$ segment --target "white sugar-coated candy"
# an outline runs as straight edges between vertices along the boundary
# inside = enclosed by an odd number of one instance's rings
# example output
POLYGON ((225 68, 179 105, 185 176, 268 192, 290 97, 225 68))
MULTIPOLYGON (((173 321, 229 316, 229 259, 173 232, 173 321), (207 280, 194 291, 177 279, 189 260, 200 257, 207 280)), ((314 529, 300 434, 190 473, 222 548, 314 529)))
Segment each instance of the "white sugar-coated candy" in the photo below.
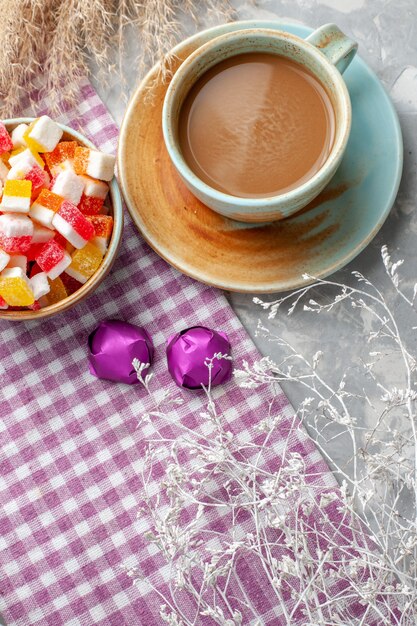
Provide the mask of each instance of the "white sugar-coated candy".
POLYGON ((51 171, 52 176, 57 176, 60 172, 68 170, 74 172, 73 162, 69 159, 65 159, 62 163, 58 163, 52 166, 50 171, 51 171))
POLYGON ((40 272, 32 277, 30 280, 31 287, 34 295, 35 300, 39 300, 43 296, 50 292, 50 286, 46 272, 40 272))
POLYGON ((20 180, 25 178, 25 177, 30 171, 34 166, 34 159, 30 152, 30 157, 27 155, 18 160, 12 168, 8 171, 7 178, 9 180, 20 180))
POLYGON ((54 150, 64 133, 57 123, 49 117, 45 115, 37 119, 33 127, 28 134, 28 138, 32 139, 39 144, 41 152, 50 152, 54 150))
POLYGON ((109 190, 109 186, 106 182, 94 179, 87 176, 80 176, 84 183, 84 193, 86 196, 98 198, 105 199, 109 190))
POLYGON ((55 231, 51 229, 38 224, 34 224, 34 229, 32 239, 32 243, 45 243, 52 239, 55 235, 55 231))
POLYGON ((22 163, 27 161, 32 164, 32 166, 36 165, 37 164, 39 165, 37 161, 32 153, 29 149, 26 149, 21 152, 9 158, 9 163, 11 167, 13 167, 21 162, 23 162, 22 163))
POLYGON ((29 212, 29 216, 34 220, 46 228, 54 230, 54 227, 52 223, 55 213, 53 210, 47 208, 35 201, 32 205, 29 212))
POLYGON ((56 230, 73 246, 78 249, 83 248, 87 244, 87 240, 80 236, 70 224, 57 213, 53 217, 53 225, 56 230))
POLYGON ((31 289, 30 281, 25 272, 19 267, 14 267, 12 268, 8 268, 4 269, 1 273, 1 276, 5 278, 19 278, 23 280, 30 289, 31 289))
POLYGON ((11 237, 32 236, 33 234, 34 226, 32 220, 25 215, 15 214, 4 214, 0 216, 0 232, 6 237, 11 237))
POLYGON ((4 192, 0 204, 0 208, 3 212, 18 213, 26 214, 29 213, 31 197, 24 197, 13 195, 8 195, 4 192))
POLYGON ((9 169, 5 163, 1 160, 0 161, 0 182, 4 184, 7 178, 8 178, 9 170, 9 169))
POLYGON ((8 265, 7 263, 7 268, 12 268, 17 267, 21 269, 26 275, 27 271, 27 257, 24 255, 12 255, 10 258, 8 265))
POLYGON ((101 152, 93 150, 90 150, 87 164, 86 173, 90 176, 97 179, 105 181, 109 181, 114 177, 115 158, 113 155, 105 154, 101 152))
POLYGON ((14 149, 21 147, 25 147, 26 143, 23 136, 28 129, 28 125, 24 123, 20 123, 11 133, 11 138, 13 145, 14 149))
POLYGON ((88 278, 82 274, 82 273, 77 270, 73 269, 75 268, 68 267, 66 271, 66 273, 77 281, 82 284, 84 284, 87 282, 88 278))
POLYGON ((7 266, 10 261, 10 255, 4 251, 0 249, 0 272, 7 266))
POLYGON ((71 170, 65 170, 60 172, 56 178, 53 185, 52 190, 55 194, 59 195, 73 203, 76 207, 80 201, 84 188, 84 181, 71 170))

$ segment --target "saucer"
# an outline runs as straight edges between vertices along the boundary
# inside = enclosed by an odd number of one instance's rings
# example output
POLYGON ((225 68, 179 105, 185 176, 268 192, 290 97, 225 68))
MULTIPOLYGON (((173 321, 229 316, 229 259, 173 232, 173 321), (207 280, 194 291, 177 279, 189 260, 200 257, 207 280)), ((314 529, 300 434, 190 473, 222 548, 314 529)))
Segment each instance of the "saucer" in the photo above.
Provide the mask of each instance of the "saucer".
MULTIPOLYGON (((273 224, 248 224, 233 221, 215 213, 195 198, 182 182, 171 163, 163 141, 161 123, 162 106, 168 83, 157 80, 157 67, 153 68, 138 87, 129 104, 122 125, 119 141, 118 166, 121 185, 131 217, 147 242, 165 260, 182 272, 200 281, 223 289, 240 292, 259 293, 286 291, 308 283, 302 277, 306 273, 317 278, 325 277, 346 265, 371 241, 383 224, 395 200, 402 172, 402 137, 395 109, 377 77, 360 58, 356 57, 344 74, 352 104, 352 128, 347 148, 341 165, 328 187, 309 205, 297 214, 273 224)), ((227 24, 204 31, 186 40, 174 48, 173 72, 194 50, 214 37, 230 31, 261 27, 287 31, 304 38, 313 31, 303 26, 272 21, 248 21, 227 24)))

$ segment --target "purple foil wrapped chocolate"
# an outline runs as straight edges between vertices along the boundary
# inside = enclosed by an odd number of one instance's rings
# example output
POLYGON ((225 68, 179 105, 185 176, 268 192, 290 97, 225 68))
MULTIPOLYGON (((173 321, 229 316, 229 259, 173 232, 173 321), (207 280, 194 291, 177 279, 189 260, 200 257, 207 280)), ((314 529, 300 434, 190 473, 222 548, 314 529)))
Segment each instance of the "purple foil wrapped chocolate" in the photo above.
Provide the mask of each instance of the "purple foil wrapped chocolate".
MULTIPOLYGON (((88 340, 89 352, 89 367, 91 374, 99 378, 130 384, 135 384, 139 382, 131 361, 136 358, 143 363, 152 363, 154 351, 152 341, 148 334, 144 329, 126 322, 117 320, 103 320, 89 336, 88 340)), ((142 372, 145 377, 147 369, 142 372)))
MULTIPOLYGON (((182 331, 169 337, 167 345, 167 359, 169 372, 178 386, 190 389, 199 389, 201 385, 208 386, 210 373, 206 362, 218 353, 230 356, 231 346, 227 336, 225 333, 200 326, 196 326, 182 331)), ((211 374, 211 387, 218 385, 230 380, 232 373, 232 361, 227 359, 213 359, 211 374)))

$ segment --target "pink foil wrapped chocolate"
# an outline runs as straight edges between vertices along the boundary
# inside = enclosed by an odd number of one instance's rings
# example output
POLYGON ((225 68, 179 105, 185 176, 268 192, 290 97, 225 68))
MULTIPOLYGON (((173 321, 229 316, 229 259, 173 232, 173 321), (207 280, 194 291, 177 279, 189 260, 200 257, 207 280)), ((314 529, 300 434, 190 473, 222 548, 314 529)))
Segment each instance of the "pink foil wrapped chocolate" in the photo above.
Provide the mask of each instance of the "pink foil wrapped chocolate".
MULTIPOLYGON (((152 341, 146 330, 126 322, 117 320, 103 320, 89 336, 88 340, 89 352, 89 368, 91 373, 98 378, 129 384, 135 384, 139 383, 132 361, 136 358, 142 363, 152 363, 154 351, 152 341)), ((147 369, 145 369, 142 376, 146 375, 147 369)))
POLYGON ((211 380, 211 387, 216 386, 230 380, 232 373, 232 360, 213 358, 214 354, 220 354, 230 356, 231 346, 227 336, 225 333, 200 326, 196 326, 182 331, 169 337, 167 344, 167 360, 169 372, 178 386, 190 389, 198 389, 203 385, 207 387, 209 383, 210 371, 207 363, 212 359, 211 380))

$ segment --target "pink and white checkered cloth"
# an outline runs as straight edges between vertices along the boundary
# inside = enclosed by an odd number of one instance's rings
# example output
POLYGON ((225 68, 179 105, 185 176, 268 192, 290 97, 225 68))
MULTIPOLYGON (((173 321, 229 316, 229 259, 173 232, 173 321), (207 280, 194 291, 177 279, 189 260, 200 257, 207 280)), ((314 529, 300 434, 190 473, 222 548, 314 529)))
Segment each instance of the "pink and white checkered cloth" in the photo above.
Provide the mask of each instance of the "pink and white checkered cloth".
MULTIPOLYGON (((230 337, 235 363, 260 357, 222 293, 179 274, 148 248, 127 216, 120 254, 110 275, 92 296, 68 312, 46 321, 22 323, 0 322, 1 344, 0 383, 0 609, 8 625, 33 626, 147 625, 162 624, 159 599, 148 587, 134 586, 122 567, 125 563, 138 564, 156 584, 162 561, 146 544, 137 525, 137 513, 141 498, 138 474, 144 451, 144 434, 138 426, 138 418, 145 410, 145 398, 141 386, 125 386, 95 379, 89 374, 86 357, 87 337, 101 319, 119 318, 148 328, 157 349, 154 370, 159 387, 175 387, 166 369, 164 346, 168 335, 197 323, 224 330, 230 337)), ((91 85, 84 83, 80 105, 62 115, 60 121, 83 130, 99 148, 114 153, 119 132, 91 85)), ((232 381, 218 390, 218 400, 234 431, 250 438, 252 427, 266 414, 269 392, 238 389, 232 381)), ((333 487, 334 479, 312 444, 298 431, 293 442, 309 466, 322 473, 323 483, 333 487)), ((287 624, 262 588, 257 590, 257 607, 265 625, 287 624)), ((189 392, 189 399, 178 413, 181 418, 198 415, 205 405, 202 394, 189 392)), ((292 410, 283 394, 278 397, 281 413, 291 417, 292 410)), ((35 114, 47 111, 46 103, 41 101, 35 114)), ((31 114, 28 101, 21 112, 31 114)), ((256 587, 256 571, 249 586, 256 587)))

